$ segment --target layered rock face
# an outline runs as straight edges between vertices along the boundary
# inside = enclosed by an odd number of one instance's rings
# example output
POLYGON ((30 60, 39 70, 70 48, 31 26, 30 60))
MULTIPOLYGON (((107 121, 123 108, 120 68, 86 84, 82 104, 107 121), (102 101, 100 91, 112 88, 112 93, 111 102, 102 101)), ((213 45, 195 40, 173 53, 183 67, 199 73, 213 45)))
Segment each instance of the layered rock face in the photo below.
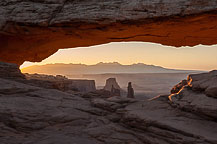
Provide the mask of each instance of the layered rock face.
POLYGON ((87 92, 96 91, 95 82, 94 80, 75 80, 69 79, 65 77, 60 75, 54 76, 50 75, 34 74, 25 74, 26 78, 29 80, 24 83, 27 83, 35 85, 46 88, 52 88, 57 89, 63 91, 72 91, 87 92))
POLYGON ((217 115, 216 110, 217 112, 217 72, 216 70, 208 73, 199 74, 189 75, 188 80, 188 84, 182 87, 182 89, 177 93, 169 96, 170 100, 173 104, 175 106, 181 109, 183 109, 187 111, 195 113, 198 115, 202 115, 211 119, 217 120, 217 115))
POLYGON ((183 87, 184 86, 188 84, 188 81, 186 80, 182 80, 179 84, 175 85, 171 90, 171 94, 178 93, 183 87))
POLYGON ((57 89, 61 91, 66 91, 64 92, 70 91, 87 92, 96 91, 95 82, 94 80, 75 80, 69 79, 65 77, 60 75, 54 76, 49 75, 33 74, 22 74, 18 66, 19 65, 8 63, 0 62, 0 78, 9 79, 20 82, 30 85, 41 87, 49 89, 57 89))
MULTIPOLYGON (((182 87, 179 92, 171 95, 164 95, 156 97, 150 100, 138 101, 139 100, 120 97, 113 97, 109 98, 103 97, 98 97, 98 95, 88 97, 84 94, 80 93, 67 92, 63 92, 57 89, 49 89, 31 84, 25 83, 26 80, 9 79, 0 77, 0 140, 1 144, 15 144, 19 143, 24 144, 30 143, 39 144, 45 144, 49 143, 56 144, 71 144, 69 143, 83 144, 142 144, 146 143, 151 144, 187 144, 216 144, 217 126, 216 118, 217 104, 216 98, 205 92, 211 87, 217 85, 215 79, 217 75, 216 70, 209 73, 194 75, 190 75, 188 79, 188 84, 182 87)), ((215 93, 210 94, 215 96, 215 93)))
POLYGON ((207 74, 208 73, 194 75, 190 75, 188 78, 189 84, 191 88, 192 86, 192 90, 197 91, 202 91, 208 96, 212 97, 217 98, 217 70, 213 70, 215 71, 212 71, 207 74))
POLYGON ((139 41, 160 43, 165 45, 176 46, 192 46, 200 44, 211 45, 216 43, 217 22, 216 21, 217 16, 216 12, 217 4, 216 0, 152 0, 112 0, 108 1, 104 0, 84 0, 80 1, 76 0, 39 0, 41 1, 27 0, 23 1, 17 0, 4 0, 0 2, 0 61, 10 62, 14 63, 21 64, 25 61, 40 61, 46 58, 61 48, 68 48, 97 45, 110 42, 131 41, 139 41))
POLYGON ((115 96, 121 96, 121 92, 122 90, 116 80, 116 78, 110 78, 106 80, 106 82, 105 86, 103 90, 111 92, 110 93, 110 97, 115 96))
POLYGON ((108 91, 111 91, 112 89, 112 85, 115 89, 119 89, 120 90, 121 89, 115 78, 110 78, 106 80, 106 83, 104 89, 108 91))
POLYGON ((18 66, 19 65, 8 63, 6 63, 0 62, 0 78, 13 79, 25 79, 25 77, 21 72, 18 66))

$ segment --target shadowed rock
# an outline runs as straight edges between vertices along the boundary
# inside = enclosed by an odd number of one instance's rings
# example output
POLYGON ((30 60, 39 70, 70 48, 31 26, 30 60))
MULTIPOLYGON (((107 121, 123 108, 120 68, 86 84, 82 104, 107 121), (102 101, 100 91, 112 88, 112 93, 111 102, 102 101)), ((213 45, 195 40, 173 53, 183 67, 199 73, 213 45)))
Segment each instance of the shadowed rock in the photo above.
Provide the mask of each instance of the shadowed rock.
POLYGON ((0 62, 0 78, 13 79, 25 79, 25 77, 21 72, 18 65, 10 63, 8 63, 0 62))
POLYGON ((175 85, 171 90, 171 94, 178 93, 184 86, 188 84, 188 81, 186 80, 182 80, 179 84, 175 85))
POLYGON ((216 81, 212 81, 215 76, 215 72, 201 74, 189 76, 189 86, 185 86, 177 93, 170 96, 162 95, 149 100, 138 101, 134 99, 121 97, 99 98, 101 97, 83 97, 82 92, 78 95, 73 93, 68 93, 60 91, 56 89, 49 89, 28 84, 25 79, 20 80, 0 78, 0 144, 25 144, 29 143, 40 144, 68 144, 72 143, 81 144, 142 144, 146 143, 151 144, 217 144, 217 124, 216 120, 217 102, 216 98, 208 96, 201 90, 215 84, 216 81), (177 99, 175 95, 180 95, 177 99), (199 89, 195 87, 200 87, 199 89))
POLYGON ((34 85, 46 88, 52 88, 57 89, 63 91, 71 91, 88 92, 95 91, 96 89, 95 85, 95 81, 93 80, 83 80, 69 79, 64 76, 59 75, 55 76, 50 75, 32 74, 25 74, 27 79, 28 79, 27 83, 31 83, 34 85))
POLYGON ((111 92, 111 96, 121 96, 121 89, 117 82, 115 78, 110 78, 106 80, 106 84, 104 88, 104 90, 110 91, 111 92))
POLYGON ((193 74, 188 76, 188 85, 183 87, 182 88, 178 93, 170 95, 169 97, 171 102, 176 106, 181 109, 195 113, 199 115, 203 115, 204 116, 209 117, 212 119, 217 119, 217 112, 216 114, 217 108, 217 81, 217 71, 212 71, 208 73, 197 74, 193 74))
POLYGON ((217 22, 216 20, 217 16, 216 12, 217 4, 216 0, 133 0, 100 0, 51 0, 27 0, 23 1, 17 0, 4 0, 0 2, 0 61, 16 63, 20 65, 25 61, 40 61, 48 57, 62 48, 70 48, 97 45, 111 42, 132 41, 152 42, 167 45, 180 47, 181 46, 194 46, 199 44, 210 45, 216 44, 217 22))
POLYGON ((127 93, 127 97, 130 98, 135 98, 134 95, 134 90, 130 81, 128 84, 127 91, 128 89, 127 93))

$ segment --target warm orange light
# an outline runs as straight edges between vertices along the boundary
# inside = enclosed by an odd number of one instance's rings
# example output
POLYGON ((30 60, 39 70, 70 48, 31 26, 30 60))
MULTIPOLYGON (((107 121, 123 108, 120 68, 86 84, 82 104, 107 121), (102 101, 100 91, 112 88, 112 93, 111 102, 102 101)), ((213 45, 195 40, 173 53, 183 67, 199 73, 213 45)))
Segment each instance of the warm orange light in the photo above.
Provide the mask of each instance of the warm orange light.
POLYGON ((36 64, 41 65, 51 63, 81 63, 90 65, 95 64, 99 62, 112 62, 116 61, 122 64, 126 64, 141 63, 157 65, 162 66, 167 68, 182 69, 208 70, 217 69, 217 59, 216 55, 217 51, 217 45, 211 46, 202 46, 202 45, 194 47, 189 47, 177 48, 173 47, 163 46, 159 44, 139 42, 129 42, 127 43, 113 43, 96 46, 89 47, 85 48, 77 48, 59 50, 58 52, 48 58, 44 60, 40 63, 33 63, 25 62, 21 67, 22 71, 26 67, 36 64))

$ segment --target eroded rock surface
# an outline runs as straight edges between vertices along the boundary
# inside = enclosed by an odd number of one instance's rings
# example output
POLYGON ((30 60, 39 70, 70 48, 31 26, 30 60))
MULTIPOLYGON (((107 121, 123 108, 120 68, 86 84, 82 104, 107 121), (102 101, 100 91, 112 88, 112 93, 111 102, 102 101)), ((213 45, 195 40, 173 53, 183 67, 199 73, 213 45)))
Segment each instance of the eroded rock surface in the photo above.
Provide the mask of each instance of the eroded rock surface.
POLYGON ((88 92, 96 91, 95 81, 93 80, 86 80, 72 79, 68 79, 67 77, 60 75, 54 76, 50 75, 34 74, 25 74, 27 80, 26 82, 34 85, 46 88, 52 88, 60 90, 65 92, 70 91, 88 92))
POLYGON ((216 114, 217 108, 217 92, 216 94, 217 88, 217 72, 216 70, 208 73, 197 74, 189 75, 188 78, 188 84, 182 87, 182 89, 177 93, 173 94, 169 96, 170 100, 173 104, 175 106, 181 109, 195 113, 199 115, 202 115, 210 118, 216 120, 217 118, 217 112, 216 114))
POLYGON ((1 144, 46 144, 50 143, 55 144, 69 144, 73 143, 80 144, 142 144, 146 143, 151 144, 169 144, 173 143, 180 144, 217 144, 217 124, 216 120, 217 102, 215 97, 208 96, 202 91, 198 91, 193 89, 194 84, 203 84, 199 81, 210 81, 216 76, 214 70, 213 72, 189 76, 189 86, 184 86, 178 93, 171 95, 162 95, 149 100, 144 101, 121 97, 101 97, 93 94, 86 98, 83 93, 64 92, 54 89, 48 89, 43 87, 39 87, 35 85, 30 85, 23 80, 0 78, 0 140, 1 144))
POLYGON ((111 91, 112 87, 112 85, 115 89, 119 89, 120 90, 121 89, 119 85, 116 80, 116 78, 110 78, 106 80, 106 83, 104 89, 110 91, 111 91))
POLYGON ((175 85, 171 90, 171 94, 177 93, 186 85, 188 85, 188 81, 186 80, 182 80, 179 84, 175 85))
POLYGON ((189 84, 193 91, 204 91, 207 96, 209 96, 217 98, 217 70, 214 70, 208 73, 200 74, 190 75, 188 78, 189 84))
POLYGON ((22 74, 20 70, 18 65, 10 63, 8 63, 0 62, 0 78, 13 79, 23 79, 25 78, 24 74, 22 74))
POLYGON ((2 0, 0 3, 0 60, 3 61, 21 64, 25 61, 40 61, 46 58, 61 48, 68 48, 97 45, 110 42, 131 41, 138 41, 151 42, 174 46, 192 46, 200 44, 211 45, 216 43, 217 22, 216 21, 217 16, 216 12, 217 4, 216 0, 132 0, 112 0, 108 1, 104 0, 99 1, 97 0, 42 0, 38 1, 32 0, 27 0, 23 1, 17 0, 2 0))

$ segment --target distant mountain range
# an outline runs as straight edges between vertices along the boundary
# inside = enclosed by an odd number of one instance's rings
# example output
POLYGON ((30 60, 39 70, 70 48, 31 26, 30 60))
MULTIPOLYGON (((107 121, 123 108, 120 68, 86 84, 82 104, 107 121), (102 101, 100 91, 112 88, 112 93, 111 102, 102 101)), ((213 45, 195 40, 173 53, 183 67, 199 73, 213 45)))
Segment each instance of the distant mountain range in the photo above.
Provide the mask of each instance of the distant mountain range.
POLYGON ((35 73, 50 74, 54 75, 59 74, 63 75, 80 74, 94 74, 113 73, 198 73, 202 71, 190 70, 181 70, 164 68, 160 66, 151 65, 143 64, 145 63, 140 63, 129 65, 123 65, 117 62, 109 63, 105 63, 101 62, 99 63, 94 65, 76 64, 63 64, 59 63, 55 64, 37 65, 32 66, 22 69, 22 72, 25 73, 35 73))

